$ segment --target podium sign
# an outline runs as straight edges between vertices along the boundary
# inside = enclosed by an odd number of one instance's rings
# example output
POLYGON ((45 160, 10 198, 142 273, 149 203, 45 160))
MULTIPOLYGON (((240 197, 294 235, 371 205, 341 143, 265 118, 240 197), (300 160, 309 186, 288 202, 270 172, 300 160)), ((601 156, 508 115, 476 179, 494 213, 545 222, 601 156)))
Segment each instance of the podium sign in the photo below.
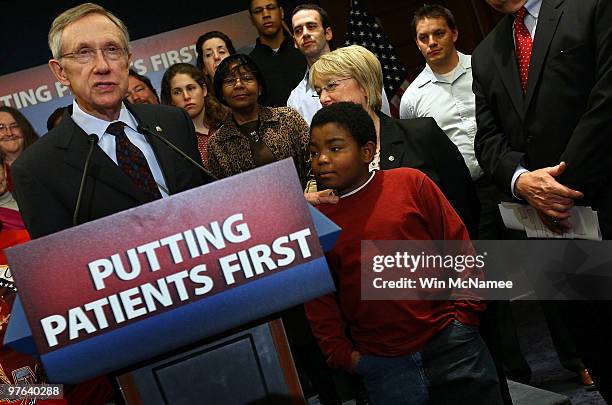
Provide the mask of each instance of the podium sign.
POLYGON ((74 383, 145 360, 303 302, 333 290, 333 283, 291 159, 279 162, 35 240, 8 250, 7 254, 36 346, 50 381, 74 383))

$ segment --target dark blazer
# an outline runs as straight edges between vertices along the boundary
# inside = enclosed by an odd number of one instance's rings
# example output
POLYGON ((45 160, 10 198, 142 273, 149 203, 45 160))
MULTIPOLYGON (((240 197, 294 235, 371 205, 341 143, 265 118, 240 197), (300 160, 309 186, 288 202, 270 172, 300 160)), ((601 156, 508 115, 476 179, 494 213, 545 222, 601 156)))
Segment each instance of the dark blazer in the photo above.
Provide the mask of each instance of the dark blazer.
POLYGON ((507 15, 475 50, 472 59, 478 130, 475 141, 476 157, 485 171, 491 173, 497 185, 506 193, 510 194, 511 178, 519 163, 529 170, 555 165, 562 161, 567 162, 567 171, 557 179, 563 184, 585 193, 585 198, 577 203, 593 206, 600 210, 600 222, 603 227, 612 225, 612 94, 612 41, 610 27, 612 23, 612 3, 608 0, 542 0, 530 63, 527 94, 523 97, 520 88, 512 30, 513 16, 507 15))
POLYGON ((377 112, 380 119, 380 169, 389 169, 401 167, 408 167, 420 170, 433 180, 442 191, 466 226, 472 238, 477 238, 480 209, 480 205, 471 176, 463 158, 458 149, 439 127, 433 118, 397 119, 391 118, 383 113, 377 112))
MULTIPOLYGON (((73 215, 85 161, 89 148, 86 133, 67 115, 57 126, 26 150, 12 165, 12 175, 15 186, 14 191, 23 219, 32 238, 36 238, 71 227, 73 222, 73 215)), ((149 197, 134 185, 131 181, 97 144, 91 158, 89 173, 80 208, 79 223, 90 221, 149 202, 149 197)), ((127 106, 139 124, 162 128, 160 135, 166 137, 197 162, 201 162, 192 121, 183 110, 173 107, 141 104, 127 106)), ((207 183, 213 179, 207 178, 196 168, 157 139, 147 136, 159 163, 170 195, 207 183)))

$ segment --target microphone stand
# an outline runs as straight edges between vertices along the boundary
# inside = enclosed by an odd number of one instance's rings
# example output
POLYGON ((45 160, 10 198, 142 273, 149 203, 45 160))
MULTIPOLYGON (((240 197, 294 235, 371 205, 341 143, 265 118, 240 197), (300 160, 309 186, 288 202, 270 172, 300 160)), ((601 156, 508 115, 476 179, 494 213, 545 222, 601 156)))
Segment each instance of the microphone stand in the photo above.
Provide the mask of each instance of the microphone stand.
POLYGON ((91 134, 87 136, 90 146, 85 162, 84 167, 77 198, 75 210, 73 216, 73 226, 76 226, 78 223, 78 216, 82 199, 85 184, 88 171, 89 171, 90 161, 95 145, 97 144, 99 140, 98 136, 94 134, 91 134))
POLYGON ((153 131, 147 126, 139 124, 136 130, 141 133, 145 133, 150 135, 161 141, 174 151, 192 164, 196 167, 212 180, 218 180, 215 176, 201 165, 194 160, 172 143, 164 137, 161 136, 157 131, 153 131))

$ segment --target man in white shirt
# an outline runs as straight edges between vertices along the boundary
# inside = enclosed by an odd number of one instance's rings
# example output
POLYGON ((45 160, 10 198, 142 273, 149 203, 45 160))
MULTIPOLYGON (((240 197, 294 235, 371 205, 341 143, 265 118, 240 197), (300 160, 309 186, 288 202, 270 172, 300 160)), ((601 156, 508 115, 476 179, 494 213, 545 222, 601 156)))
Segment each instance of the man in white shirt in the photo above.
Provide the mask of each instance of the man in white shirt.
POLYGON ((407 119, 422 117, 432 117, 461 152, 476 187, 481 204, 481 212, 479 234, 479 239, 500 239, 503 226, 495 197, 495 189, 489 177, 485 176, 475 157, 474 146, 474 138, 476 134, 475 97, 472 91, 472 78, 471 57, 458 52, 455 46, 458 34, 454 17, 448 9, 439 5, 423 5, 415 14, 412 24, 414 39, 427 63, 424 69, 410 85, 402 97, 400 107, 400 118, 407 119))
MULTIPOLYGON (((330 52, 330 42, 333 36, 328 14, 323 8, 314 4, 300 4, 293 10, 292 19, 292 25, 295 47, 307 58, 308 68, 302 80, 291 93, 286 105, 296 109, 309 125, 314 115, 322 106, 316 93, 309 83, 309 67, 322 56, 330 52)), ((382 92, 382 112, 390 116, 389 103, 383 87, 382 92)))
MULTIPOLYGON (((458 31, 454 17, 451 11, 441 5, 425 5, 415 12, 412 24, 413 36, 418 47, 427 62, 425 68, 410 85, 403 95, 400 104, 400 117, 405 120, 420 117, 433 117, 440 127, 457 147, 464 159, 475 185, 481 205, 479 228, 479 239, 503 239, 503 224, 497 207, 496 190, 489 176, 485 175, 475 156, 474 143, 477 128, 476 124, 475 97, 472 91, 472 79, 471 56, 458 52, 455 46, 458 36, 458 31)), ((504 370, 504 362, 511 377, 532 373, 521 352, 515 327, 508 302, 502 301, 488 303, 487 312, 483 315, 481 332, 496 364, 504 403, 511 403, 504 370)))

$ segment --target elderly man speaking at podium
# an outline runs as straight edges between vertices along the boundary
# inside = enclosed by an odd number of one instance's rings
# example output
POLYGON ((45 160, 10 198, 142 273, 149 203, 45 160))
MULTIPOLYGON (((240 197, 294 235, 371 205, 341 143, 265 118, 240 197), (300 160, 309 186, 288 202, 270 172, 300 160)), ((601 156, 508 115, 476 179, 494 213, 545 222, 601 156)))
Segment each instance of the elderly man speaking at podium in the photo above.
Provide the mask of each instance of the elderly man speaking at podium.
POLYGON ((163 143, 161 138, 168 138, 180 150, 196 162, 200 162, 193 125, 189 117, 179 108, 144 104, 132 105, 122 103, 128 84, 128 69, 131 56, 127 29, 123 22, 104 8, 92 3, 85 3, 64 12, 53 21, 48 37, 49 44, 53 57, 49 62, 50 69, 61 84, 69 87, 74 97, 71 117, 65 119, 18 159, 13 166, 15 193, 25 224, 32 237, 36 238, 115 213, 210 182, 213 178, 163 143))

